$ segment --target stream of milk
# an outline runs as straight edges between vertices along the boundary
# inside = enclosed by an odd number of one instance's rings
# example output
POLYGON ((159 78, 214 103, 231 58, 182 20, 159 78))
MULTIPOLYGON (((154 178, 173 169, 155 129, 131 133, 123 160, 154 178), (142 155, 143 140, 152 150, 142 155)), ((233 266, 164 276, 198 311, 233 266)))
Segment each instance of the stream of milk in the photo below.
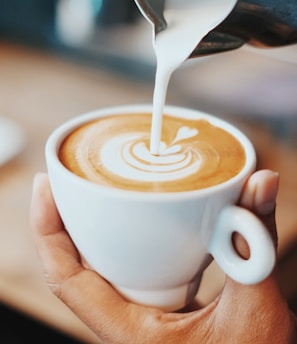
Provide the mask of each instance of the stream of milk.
POLYGON ((162 117, 165 104, 168 85, 172 74, 190 55, 199 42, 213 29, 221 23, 228 15, 232 10, 237 2, 237 0, 167 0, 164 15, 167 22, 167 28, 159 33, 155 36, 153 27, 153 45, 156 57, 157 64, 153 102, 153 111, 150 144, 150 152, 153 156, 162 154, 160 148, 162 125, 162 117))

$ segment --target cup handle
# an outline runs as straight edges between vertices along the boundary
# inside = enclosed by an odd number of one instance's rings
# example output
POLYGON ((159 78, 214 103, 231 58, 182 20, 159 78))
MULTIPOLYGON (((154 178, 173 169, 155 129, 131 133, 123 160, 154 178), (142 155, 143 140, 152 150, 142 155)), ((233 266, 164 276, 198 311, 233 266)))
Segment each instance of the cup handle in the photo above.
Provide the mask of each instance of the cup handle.
POLYGON ((268 231, 261 221, 251 212, 243 208, 236 206, 227 206, 221 212, 217 221, 213 234, 209 243, 208 249, 224 272, 237 282, 244 284, 255 284, 260 282, 266 278, 271 272, 275 264, 276 258, 276 251, 271 237, 268 231), (232 234, 236 232, 240 233, 244 237, 248 244, 250 249, 250 259, 243 259, 236 251, 232 242, 232 234))

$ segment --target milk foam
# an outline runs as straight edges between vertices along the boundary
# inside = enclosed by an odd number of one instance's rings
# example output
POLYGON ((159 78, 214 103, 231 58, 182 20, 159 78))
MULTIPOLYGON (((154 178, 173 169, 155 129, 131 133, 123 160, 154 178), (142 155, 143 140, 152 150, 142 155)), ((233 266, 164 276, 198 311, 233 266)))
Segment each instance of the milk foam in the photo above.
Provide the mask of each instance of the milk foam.
POLYGON ((100 155, 100 159, 104 167, 111 173, 125 179, 142 182, 161 182, 177 180, 188 177, 198 172, 203 164, 205 157, 205 153, 198 145, 182 143, 181 141, 194 136, 198 136, 198 131, 194 129, 190 130, 186 127, 182 127, 178 131, 176 138, 167 146, 165 142, 161 142, 159 155, 155 156, 151 155, 147 146, 143 140, 148 134, 137 133, 124 134, 113 138, 104 143, 100 155))
POLYGON ((64 166, 79 176, 96 183, 111 187, 138 191, 169 192, 194 190, 209 187, 223 182, 231 178, 241 170, 245 160, 244 149, 238 140, 226 131, 202 119, 193 120, 164 115, 162 131, 162 139, 158 156, 152 155, 149 150, 151 119, 151 113, 136 113, 103 117, 87 123, 77 128, 67 136, 61 145, 59 152, 59 157, 64 166))
POLYGON ((182 1, 166 0, 166 9, 164 15, 167 22, 167 28, 159 33, 153 41, 157 62, 157 67, 155 81, 155 86, 153 100, 153 116, 150 140, 150 153, 158 156, 161 138, 163 112, 169 80, 173 72, 187 59, 198 44, 207 34, 224 20, 232 10, 237 2, 237 0, 188 0, 182 1))

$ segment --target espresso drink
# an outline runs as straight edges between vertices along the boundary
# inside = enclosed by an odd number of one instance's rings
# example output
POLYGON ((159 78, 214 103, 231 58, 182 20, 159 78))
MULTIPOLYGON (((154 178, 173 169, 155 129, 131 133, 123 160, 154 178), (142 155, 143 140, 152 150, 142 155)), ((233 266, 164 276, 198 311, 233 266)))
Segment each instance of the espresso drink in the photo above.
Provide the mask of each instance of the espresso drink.
POLYGON ((180 192, 205 188, 222 183, 238 174, 245 164, 245 152, 239 141, 228 132, 211 124, 205 120, 191 120, 163 115, 162 138, 160 145, 160 153, 157 157, 150 153, 151 114, 125 114, 103 117, 80 126, 68 135, 62 143, 59 153, 59 158, 66 168, 81 177, 93 182, 112 187, 129 190, 155 192, 180 192))

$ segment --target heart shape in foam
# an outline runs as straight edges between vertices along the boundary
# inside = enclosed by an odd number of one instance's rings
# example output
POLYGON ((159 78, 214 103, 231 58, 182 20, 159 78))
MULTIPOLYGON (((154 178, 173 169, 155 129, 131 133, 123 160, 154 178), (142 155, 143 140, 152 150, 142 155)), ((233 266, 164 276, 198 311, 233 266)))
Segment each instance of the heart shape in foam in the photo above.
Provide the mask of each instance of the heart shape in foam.
POLYGON ((175 138, 172 143, 175 143, 181 140, 187 139, 195 136, 199 134, 198 130, 194 128, 191 128, 187 126, 182 126, 184 127, 179 128, 179 130, 178 130, 175 138))

